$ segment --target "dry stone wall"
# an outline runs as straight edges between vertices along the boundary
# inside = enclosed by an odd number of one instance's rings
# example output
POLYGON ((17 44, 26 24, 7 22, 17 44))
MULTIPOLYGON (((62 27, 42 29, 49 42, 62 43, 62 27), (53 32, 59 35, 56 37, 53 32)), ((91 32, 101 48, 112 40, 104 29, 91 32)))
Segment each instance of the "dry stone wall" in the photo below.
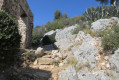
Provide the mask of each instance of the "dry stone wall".
POLYGON ((21 42, 21 48, 26 48, 30 47, 32 38, 32 34, 33 22, 33 15, 26 0, 0 0, 0 10, 4 10, 11 14, 15 19, 16 17, 16 19, 18 22, 19 33, 20 33, 22 37, 21 42))

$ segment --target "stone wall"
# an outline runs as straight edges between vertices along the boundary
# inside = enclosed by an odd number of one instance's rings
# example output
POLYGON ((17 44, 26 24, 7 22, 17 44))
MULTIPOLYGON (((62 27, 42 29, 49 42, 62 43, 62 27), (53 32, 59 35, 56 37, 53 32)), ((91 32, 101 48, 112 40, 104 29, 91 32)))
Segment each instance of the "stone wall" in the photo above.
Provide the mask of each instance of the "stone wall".
POLYGON ((33 15, 29 7, 29 5, 28 5, 26 0, 0 0, 0 9, 4 10, 11 14, 13 17, 17 19, 18 23, 19 33, 20 33, 22 37, 21 42, 21 48, 26 48, 30 47, 32 38, 32 34, 33 22, 33 15))

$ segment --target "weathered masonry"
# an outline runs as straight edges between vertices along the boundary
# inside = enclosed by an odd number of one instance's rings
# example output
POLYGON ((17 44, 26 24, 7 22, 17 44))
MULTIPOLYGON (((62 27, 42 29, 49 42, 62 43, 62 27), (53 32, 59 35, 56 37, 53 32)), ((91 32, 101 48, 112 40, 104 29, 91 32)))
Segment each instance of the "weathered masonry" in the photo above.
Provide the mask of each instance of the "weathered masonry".
POLYGON ((17 19, 18 23, 19 33, 20 33, 22 37, 21 42, 21 48, 26 48, 30 47, 32 38, 32 34, 33 22, 33 15, 26 0, 0 0, 0 10, 4 10, 11 14, 13 17, 17 19))

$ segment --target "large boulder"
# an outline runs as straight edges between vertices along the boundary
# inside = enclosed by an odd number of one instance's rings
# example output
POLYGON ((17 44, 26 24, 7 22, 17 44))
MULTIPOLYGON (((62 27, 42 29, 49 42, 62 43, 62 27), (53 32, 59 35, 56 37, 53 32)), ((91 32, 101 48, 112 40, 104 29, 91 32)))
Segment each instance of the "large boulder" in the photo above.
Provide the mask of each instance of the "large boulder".
POLYGON ((96 79, 93 75, 93 73, 92 75, 90 71, 91 69, 95 70, 99 68, 95 65, 97 64, 96 57, 98 53, 98 51, 96 47, 96 40, 89 35, 90 34, 85 34, 84 32, 80 31, 78 34, 78 35, 76 39, 77 40, 81 41, 83 42, 79 45, 76 45, 73 47, 72 48, 68 55, 66 61, 66 65, 68 61, 68 60, 71 56, 75 56, 74 57, 73 61, 75 59, 77 62, 75 65, 74 64, 70 64, 69 67, 65 68, 67 69, 62 70, 59 74, 59 80, 88 80, 86 79, 91 80, 96 80, 96 79), (75 66, 70 67, 72 65, 73 65, 75 66))
POLYGON ((44 49, 40 47, 39 46, 35 52, 36 55, 43 56, 44 54, 44 49))
POLYGON ((113 27, 115 25, 119 25, 119 18, 115 17, 113 17, 109 19, 101 19, 94 22, 93 22, 91 27, 94 32, 107 29, 108 28, 113 27))
POLYGON ((111 65, 111 69, 115 70, 115 71, 119 72, 119 49, 115 51, 115 52, 109 59, 111 65))
POLYGON ((76 43, 74 40, 76 37, 76 35, 73 35, 72 32, 73 32, 75 28, 80 27, 76 25, 73 26, 67 27, 63 29, 57 30, 56 29, 57 32, 55 38, 56 40, 55 45, 62 51, 69 49, 68 48, 76 43))
POLYGON ((49 35, 55 37, 56 33, 57 32, 53 30, 51 31, 50 31, 44 34, 46 35, 43 36, 49 35))

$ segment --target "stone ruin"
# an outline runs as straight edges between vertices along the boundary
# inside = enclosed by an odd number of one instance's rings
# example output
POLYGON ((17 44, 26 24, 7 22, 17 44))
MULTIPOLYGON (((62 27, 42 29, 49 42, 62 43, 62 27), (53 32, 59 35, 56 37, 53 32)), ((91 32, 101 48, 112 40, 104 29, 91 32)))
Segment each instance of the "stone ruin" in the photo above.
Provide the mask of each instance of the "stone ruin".
POLYGON ((22 38, 21 39, 21 48, 29 48, 31 45, 32 35, 33 21, 33 15, 26 0, 0 0, 0 10, 4 10, 9 13, 15 18, 16 18, 16 19, 18 23, 19 32, 22 38))

